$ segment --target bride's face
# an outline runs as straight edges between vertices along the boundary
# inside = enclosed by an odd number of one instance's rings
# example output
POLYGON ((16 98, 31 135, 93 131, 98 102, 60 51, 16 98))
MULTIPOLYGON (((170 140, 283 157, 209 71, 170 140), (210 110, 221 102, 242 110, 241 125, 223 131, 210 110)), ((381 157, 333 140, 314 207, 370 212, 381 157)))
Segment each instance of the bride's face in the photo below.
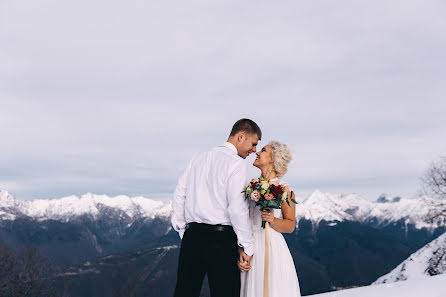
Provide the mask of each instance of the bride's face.
POLYGON ((260 168, 272 165, 274 161, 273 160, 272 150, 270 145, 266 145, 266 146, 256 153, 257 156, 253 164, 253 166, 260 168))

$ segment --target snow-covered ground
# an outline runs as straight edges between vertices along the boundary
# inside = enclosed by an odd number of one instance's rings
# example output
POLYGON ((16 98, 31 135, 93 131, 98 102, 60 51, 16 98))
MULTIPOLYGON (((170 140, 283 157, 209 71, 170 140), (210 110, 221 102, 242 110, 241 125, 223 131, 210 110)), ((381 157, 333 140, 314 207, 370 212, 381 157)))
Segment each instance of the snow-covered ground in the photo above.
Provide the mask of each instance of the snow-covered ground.
MULTIPOLYGON (((446 273, 446 233, 443 234, 416 252, 411 255, 404 261, 389 273, 381 277, 372 284, 390 283, 405 280, 416 280, 429 277, 432 275, 436 275, 446 273)), ((446 281, 444 285, 446 286, 446 281)))
POLYGON ((312 297, 446 297, 446 274, 428 277, 422 279, 405 281, 377 285, 373 285, 362 287, 313 295, 308 295, 312 297))
POLYGON ((371 285, 363 287, 332 292, 314 295, 311 297, 446 297, 446 232, 413 254, 389 273, 381 277, 371 285))

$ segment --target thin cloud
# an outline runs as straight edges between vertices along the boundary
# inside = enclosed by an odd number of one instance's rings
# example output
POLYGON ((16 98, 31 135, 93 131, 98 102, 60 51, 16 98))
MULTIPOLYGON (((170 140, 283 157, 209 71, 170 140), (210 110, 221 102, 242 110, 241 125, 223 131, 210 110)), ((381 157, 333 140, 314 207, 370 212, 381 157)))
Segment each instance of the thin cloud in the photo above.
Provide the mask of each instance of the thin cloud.
MULTIPOLYGON (((150 1, 80 1, 69 3, 52 0, 2 3, 0 9, 0 133, 2 141, 0 148, 0 187, 8 189, 18 198, 53 197, 89 192, 138 195, 173 191, 179 175, 193 154, 224 142, 234 121, 247 116, 258 122, 265 134, 261 145, 272 139, 289 143, 294 150, 295 159, 286 178, 300 193, 308 193, 316 188, 344 193, 358 192, 373 200, 384 191, 394 195, 414 196, 419 188, 417 180, 430 160, 446 151, 444 133, 446 105, 444 83, 446 64, 444 57, 446 26, 443 1, 376 1, 368 3, 351 1, 271 2, 201 1, 169 3, 150 1)), ((259 170, 251 169, 251 175, 257 175, 259 170)))

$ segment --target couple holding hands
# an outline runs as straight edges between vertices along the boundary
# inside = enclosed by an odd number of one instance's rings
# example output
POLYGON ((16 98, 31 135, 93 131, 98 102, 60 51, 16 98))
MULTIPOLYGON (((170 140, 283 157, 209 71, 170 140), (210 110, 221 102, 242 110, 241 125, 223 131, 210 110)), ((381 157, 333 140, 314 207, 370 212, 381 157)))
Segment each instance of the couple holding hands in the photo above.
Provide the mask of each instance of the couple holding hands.
POLYGON ((275 185, 284 189, 283 198, 287 196, 294 202, 294 195, 289 185, 281 179, 287 170, 287 166, 292 158, 291 152, 287 145, 274 141, 270 142, 257 152, 257 146, 262 137, 262 132, 256 123, 248 119, 241 119, 234 124, 227 142, 209 151, 198 154, 192 159, 179 179, 172 203, 173 212, 171 220, 173 227, 179 234, 182 239, 178 264, 177 280, 174 297, 199 297, 204 278, 207 273, 211 297, 295 297, 300 296, 299 284, 293 260, 287 245, 281 233, 293 232, 295 225, 295 204, 286 202, 274 209, 258 208, 259 191, 248 188, 250 192, 246 193, 248 182, 248 165, 245 160, 251 152, 257 155, 253 165, 261 170, 262 183, 269 182, 266 186, 275 185), (262 222, 267 222, 265 229, 262 222))

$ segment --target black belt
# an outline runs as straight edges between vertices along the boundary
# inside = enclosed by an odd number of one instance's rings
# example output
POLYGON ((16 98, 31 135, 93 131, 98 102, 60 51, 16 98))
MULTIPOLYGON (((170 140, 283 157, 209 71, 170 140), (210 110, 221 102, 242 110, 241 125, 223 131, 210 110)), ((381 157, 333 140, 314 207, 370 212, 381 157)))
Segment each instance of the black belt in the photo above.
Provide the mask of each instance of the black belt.
POLYGON ((186 229, 197 229, 215 231, 232 231, 233 233, 233 229, 232 226, 226 225, 216 224, 218 225, 210 225, 210 224, 191 222, 193 223, 189 223, 186 225, 186 229))

